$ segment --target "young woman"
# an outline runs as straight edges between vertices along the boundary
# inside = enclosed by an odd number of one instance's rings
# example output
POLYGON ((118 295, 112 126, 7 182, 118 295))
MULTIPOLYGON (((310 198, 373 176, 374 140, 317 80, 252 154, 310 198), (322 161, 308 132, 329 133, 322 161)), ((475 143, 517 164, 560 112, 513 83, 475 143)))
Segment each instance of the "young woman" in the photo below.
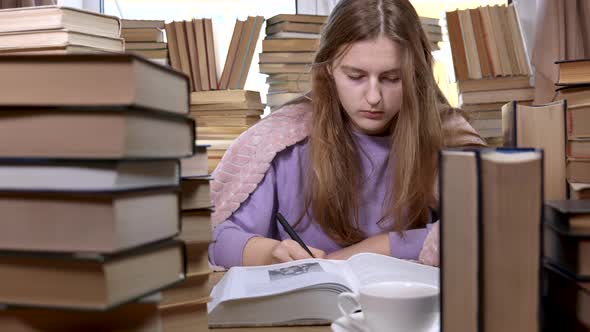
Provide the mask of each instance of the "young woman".
POLYGON ((452 109, 437 86, 433 75, 430 45, 415 10, 408 0, 341 0, 334 9, 323 32, 312 70, 312 90, 307 96, 286 105, 261 121, 237 139, 213 174, 212 193, 215 206, 213 241, 208 250, 211 264, 223 266, 269 264, 311 257, 300 245, 291 239, 275 219, 278 212, 284 215, 316 257, 343 259, 360 252, 375 252, 405 259, 419 259, 430 264, 437 264, 438 230, 432 213, 437 207, 436 180, 438 151, 443 147, 482 146, 484 142, 460 114, 452 109))

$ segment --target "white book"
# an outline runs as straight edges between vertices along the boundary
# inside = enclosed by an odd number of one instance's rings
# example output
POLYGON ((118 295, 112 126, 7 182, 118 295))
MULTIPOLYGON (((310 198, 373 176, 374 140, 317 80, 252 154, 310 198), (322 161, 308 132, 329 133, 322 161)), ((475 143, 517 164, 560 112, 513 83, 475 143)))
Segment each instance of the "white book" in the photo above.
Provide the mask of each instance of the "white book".
POLYGON ((101 191, 119 191, 160 187, 179 186, 180 170, 179 162, 175 160, 155 161, 122 161, 114 162, 102 161, 98 162, 78 161, 16 161, 10 162, 6 160, 0 163, 0 191, 88 191, 92 192, 101 191))
POLYGON ((0 49, 44 48, 49 47, 59 47, 73 45, 100 49, 113 52, 120 52, 124 51, 124 41, 120 38, 113 38, 105 37, 72 31, 63 29, 57 30, 43 30, 5 33, 0 33, 0 49))
POLYGON ((439 286, 439 268, 432 267, 373 253, 361 253, 344 260, 308 259, 266 266, 246 267, 234 267, 229 270, 211 292, 211 300, 208 304, 208 319, 210 327, 317 325, 326 324, 341 316, 337 306, 338 295, 343 292, 357 292, 360 286, 376 282, 393 281, 410 281, 439 286))

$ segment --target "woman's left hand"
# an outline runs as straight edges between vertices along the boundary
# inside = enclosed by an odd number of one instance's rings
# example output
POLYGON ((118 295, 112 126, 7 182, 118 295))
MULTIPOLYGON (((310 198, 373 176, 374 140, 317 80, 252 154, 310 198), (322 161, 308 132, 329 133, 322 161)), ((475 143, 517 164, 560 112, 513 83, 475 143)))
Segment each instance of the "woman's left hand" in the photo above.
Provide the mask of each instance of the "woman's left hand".
POLYGON ((421 251, 419 257, 419 262, 426 265, 439 266, 439 243, 440 245, 439 236, 439 222, 434 223, 426 237, 421 251))

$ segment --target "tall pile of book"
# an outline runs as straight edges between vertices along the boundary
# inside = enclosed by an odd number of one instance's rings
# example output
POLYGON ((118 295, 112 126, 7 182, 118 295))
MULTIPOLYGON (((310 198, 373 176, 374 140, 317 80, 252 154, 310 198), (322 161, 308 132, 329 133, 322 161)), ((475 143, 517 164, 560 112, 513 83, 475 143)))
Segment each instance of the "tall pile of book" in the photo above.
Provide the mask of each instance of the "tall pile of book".
POLYGON ((498 146, 502 144, 501 135, 501 106, 507 102, 514 100, 524 104, 530 104, 533 98, 534 89, 530 85, 530 67, 521 32, 516 11, 513 5, 505 6, 496 5, 464 10, 451 11, 446 13, 446 22, 452 55, 454 71, 459 93, 459 106, 470 114, 472 125, 490 145, 498 146))
POLYGON ((267 105, 273 110, 290 100, 298 97, 311 89, 311 79, 310 75, 311 65, 319 45, 320 32, 327 20, 327 16, 281 14, 267 19, 266 36, 262 43, 262 51, 259 55, 259 62, 260 72, 268 75, 266 82, 270 85, 267 97, 267 105))
POLYGON ((135 20, 121 19, 121 36, 125 41, 125 45, 126 51, 140 55, 159 64, 168 65, 168 55, 167 44, 164 40, 164 32, 165 22, 162 20, 135 20))
POLYGON ((421 24, 431 44, 431 50, 435 51, 440 49, 438 43, 443 41, 443 35, 441 26, 438 19, 434 18, 426 17, 420 17, 421 24))
POLYGON ((207 161, 207 146, 196 146, 194 156, 181 160, 181 217, 182 229, 179 239, 184 243, 186 250, 187 273, 184 281, 162 292, 162 299, 159 307, 162 315, 164 332, 185 331, 192 320, 190 316, 198 317, 200 312, 206 309, 206 305, 209 299, 210 287, 209 280, 210 270, 208 262, 208 246, 211 240, 212 231, 210 218, 212 206, 209 187, 210 180, 207 161))
POLYGON ((544 305, 543 320, 547 331, 590 331, 590 251, 586 248, 590 247, 590 200, 559 200, 545 202, 544 237, 544 283, 543 287, 544 305))
POLYGON ((256 91, 240 90, 220 90, 216 91, 208 91, 192 92, 191 97, 190 114, 195 120, 198 126, 197 131, 197 143, 203 145, 209 145, 208 155, 209 172, 212 172, 220 161, 228 147, 239 135, 259 120, 264 111, 265 105, 261 103, 260 93, 256 91))
POLYGON ((144 298, 181 281, 187 276, 184 245, 173 238, 180 233, 180 158, 192 156, 194 148, 194 125, 189 113, 188 79, 174 71, 130 54, 72 55, 0 56, 0 88, 3 92, 0 98, 0 149, 0 241, 0 303, 9 305, 0 312, 0 325, 7 330, 48 331, 119 330, 158 331, 161 326, 157 298, 144 298))
POLYGON ((564 61, 558 62, 559 70, 556 99, 565 99, 567 102, 567 114, 566 118, 567 130, 567 147, 566 151, 567 157, 567 179, 570 185, 570 197, 574 199, 590 199, 590 59, 578 59, 580 60, 564 61))
POLYGON ((44 6, 7 9, 0 10, 0 54, 59 54, 84 53, 124 52, 124 41, 120 37, 120 23, 118 18, 72 8, 55 6, 44 6))

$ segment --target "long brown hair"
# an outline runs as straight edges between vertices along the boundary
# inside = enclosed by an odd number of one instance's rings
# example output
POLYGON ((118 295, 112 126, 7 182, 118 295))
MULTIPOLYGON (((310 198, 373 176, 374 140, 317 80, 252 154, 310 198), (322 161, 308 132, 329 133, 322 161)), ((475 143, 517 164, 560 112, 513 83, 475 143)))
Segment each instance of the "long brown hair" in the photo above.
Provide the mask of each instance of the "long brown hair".
POLYGON ((347 245, 359 242, 366 237, 359 228, 358 212, 359 208, 360 162, 359 151, 353 139, 349 120, 340 103, 333 78, 330 72, 335 59, 343 55, 354 42, 374 39, 382 35, 401 45, 401 79, 403 90, 401 109, 391 124, 392 147, 388 167, 392 179, 386 199, 390 202, 380 222, 383 226, 384 220, 396 220, 395 224, 387 226, 388 230, 399 231, 422 227, 427 223, 429 206, 433 201, 433 186, 436 175, 436 154, 443 145, 443 132, 441 124, 441 112, 448 112, 450 108, 446 99, 436 84, 433 73, 430 44, 415 10, 408 0, 341 0, 333 10, 323 31, 312 69, 312 91, 311 98, 313 106, 312 127, 309 139, 310 149, 310 164, 308 182, 306 188, 306 210, 311 205, 313 217, 327 235, 340 244, 347 245))

